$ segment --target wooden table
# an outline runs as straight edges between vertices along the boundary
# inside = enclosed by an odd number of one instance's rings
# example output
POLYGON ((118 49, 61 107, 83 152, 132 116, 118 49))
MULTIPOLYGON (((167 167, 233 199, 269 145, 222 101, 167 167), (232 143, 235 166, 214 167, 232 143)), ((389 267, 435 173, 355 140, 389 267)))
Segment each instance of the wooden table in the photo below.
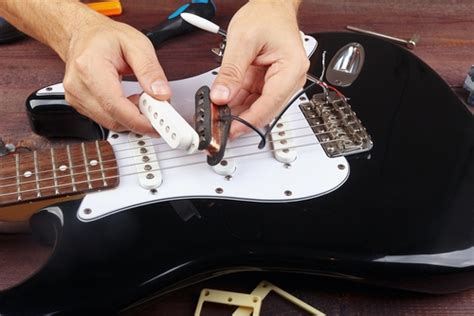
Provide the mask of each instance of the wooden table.
MULTIPOLYGON (((348 24, 408 39, 414 33, 421 35, 421 41, 414 52, 438 72, 463 99, 467 95, 461 88, 468 69, 474 62, 474 47, 473 26, 474 2, 470 0, 447 1, 407 0, 305 0, 300 11, 300 28, 306 33, 329 31, 343 31, 348 24)), ((330 315, 446 315, 474 315, 474 290, 450 295, 434 296, 382 289, 340 281, 302 276, 252 273, 226 276, 204 282, 155 301, 141 309, 141 315, 192 315, 201 288, 206 287, 236 291, 250 292, 260 280, 267 279, 330 315)), ((33 40, 26 40, 18 43, 0 46, 0 136, 7 142, 36 149, 48 146, 53 142, 32 134, 24 109, 24 102, 28 94, 39 88, 62 80, 64 70, 62 62, 50 49, 33 40)), ((170 80, 196 75, 217 66, 208 51, 219 43, 219 38, 210 34, 197 32, 184 38, 173 40, 158 51, 158 57, 170 80)), ((31 242, 27 234, 0 235, 0 289, 14 284, 33 272, 47 258, 48 250, 31 242)), ((123 0, 124 14, 116 19, 142 29, 157 24, 179 5, 185 2, 168 0, 155 1, 137 0, 123 0)), ((305 315, 296 308, 271 294, 264 302, 263 315, 305 315)), ((218 10, 215 22, 225 27, 232 16, 245 1, 215 0, 218 10)), ((205 309, 205 315, 218 315, 230 309, 210 306, 205 309)))

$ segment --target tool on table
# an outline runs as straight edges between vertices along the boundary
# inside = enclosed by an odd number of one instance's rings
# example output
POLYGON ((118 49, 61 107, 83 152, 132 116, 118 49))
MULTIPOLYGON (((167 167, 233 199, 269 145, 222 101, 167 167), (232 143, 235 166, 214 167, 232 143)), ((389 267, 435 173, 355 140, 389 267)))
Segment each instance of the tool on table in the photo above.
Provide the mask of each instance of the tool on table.
POLYGON ((464 88, 470 93, 468 99, 467 98, 467 103, 472 106, 474 106, 474 65, 472 65, 464 82, 464 88))
POLYGON ((374 36, 380 38, 392 41, 396 43, 401 44, 405 46, 410 49, 414 49, 418 43, 420 39, 419 35, 415 34, 409 39, 407 40, 387 35, 367 30, 348 25, 346 29, 356 32, 360 33, 374 36))
POLYGON ((87 4, 89 7, 97 12, 107 16, 116 16, 122 14, 122 7, 121 2, 116 0, 117 1, 104 1, 88 3, 87 4))
POLYGON ((192 13, 207 19, 210 19, 214 17, 216 12, 216 7, 213 0, 193 0, 190 2, 180 7, 168 16, 167 20, 154 27, 149 30, 144 30, 145 35, 150 39, 154 46, 156 48, 167 39, 187 33, 195 29, 194 26, 183 20, 180 14, 184 12, 192 13))
POLYGON ((211 49, 211 52, 217 56, 219 63, 224 55, 224 53, 226 46, 226 40, 227 32, 216 24, 204 18, 191 13, 182 13, 181 16, 186 22, 196 27, 209 32, 223 36, 223 39, 218 48, 211 49))

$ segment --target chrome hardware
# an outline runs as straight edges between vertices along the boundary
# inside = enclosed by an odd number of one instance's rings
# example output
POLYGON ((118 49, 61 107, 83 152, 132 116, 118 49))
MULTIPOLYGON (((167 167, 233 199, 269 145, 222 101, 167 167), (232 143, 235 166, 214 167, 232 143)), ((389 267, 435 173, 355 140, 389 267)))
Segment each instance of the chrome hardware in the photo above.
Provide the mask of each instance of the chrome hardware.
POLYGON ((334 92, 330 92, 330 102, 325 99, 324 94, 315 94, 309 102, 301 103, 300 108, 305 116, 315 135, 328 156, 332 158, 334 157, 350 155, 368 151, 374 146, 370 136, 348 103, 334 92))
POLYGON ((420 35, 414 34, 411 38, 407 40, 387 35, 355 27, 347 25, 346 29, 356 32, 369 35, 384 39, 389 40, 396 43, 401 44, 405 46, 410 49, 414 49, 418 43, 420 39, 420 35))
POLYGON ((355 43, 350 43, 341 48, 334 56, 329 64, 326 75, 327 81, 333 85, 343 87, 350 86, 357 78, 362 69, 365 58, 365 50, 361 44, 354 42, 355 43))

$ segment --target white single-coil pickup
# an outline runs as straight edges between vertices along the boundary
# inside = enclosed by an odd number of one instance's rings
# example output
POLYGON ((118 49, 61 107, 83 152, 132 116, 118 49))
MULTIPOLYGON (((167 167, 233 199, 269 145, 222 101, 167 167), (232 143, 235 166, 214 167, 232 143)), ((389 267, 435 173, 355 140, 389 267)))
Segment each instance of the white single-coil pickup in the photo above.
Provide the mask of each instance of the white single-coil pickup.
POLYGON ((197 151, 198 147, 199 139, 198 135, 195 131, 173 107, 169 102, 157 100, 144 92, 139 99, 139 107, 141 111, 149 120, 155 129, 171 148, 185 150, 189 153, 193 153, 197 151))
POLYGON ((130 156, 134 157, 138 178, 140 186, 146 189, 151 189, 159 187, 163 181, 161 171, 151 138, 143 137, 134 133, 129 133, 130 156))
POLYGON ((288 122, 281 122, 277 123, 270 134, 271 139, 273 146, 275 159, 283 163, 291 163, 297 159, 297 153, 293 146, 291 129, 288 122))

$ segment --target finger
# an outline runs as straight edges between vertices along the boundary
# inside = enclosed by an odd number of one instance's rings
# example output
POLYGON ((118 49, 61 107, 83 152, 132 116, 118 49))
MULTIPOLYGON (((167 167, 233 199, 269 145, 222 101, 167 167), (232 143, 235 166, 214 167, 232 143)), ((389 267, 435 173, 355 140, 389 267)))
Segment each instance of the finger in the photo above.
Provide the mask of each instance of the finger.
POLYGON ((106 64, 97 65, 97 69, 101 69, 101 71, 96 72, 94 76, 87 78, 90 80, 85 84, 91 91, 93 96, 97 98, 98 102, 105 112, 112 117, 116 121, 135 133, 147 135, 153 135, 155 132, 149 121, 140 113, 138 109, 131 101, 124 97, 118 74, 115 68, 111 64, 105 63, 106 64))
POLYGON ((242 48, 242 42, 245 42, 241 35, 232 36, 233 34, 229 33, 226 48, 221 66, 218 74, 212 86, 210 96, 213 103, 220 105, 228 103, 238 92, 242 85, 248 68, 252 63, 256 56, 260 48, 255 44, 242 48))
POLYGON ((131 42, 129 41, 124 41, 124 46, 123 51, 124 57, 130 67, 133 71, 144 91, 149 94, 160 100, 168 100, 171 96, 171 91, 167 79, 161 66, 158 61, 155 51, 152 45, 149 41, 143 41, 143 45, 138 45, 136 41, 131 42))
MULTIPOLYGON (((249 108, 240 115, 242 119, 259 128, 260 128, 267 124, 281 111, 283 107, 289 100, 294 93, 299 89, 299 85, 301 81, 301 76, 300 72, 295 70, 288 66, 279 64, 274 64, 268 69, 266 82, 261 95, 249 108)), ((234 124, 232 127, 230 132, 232 137, 237 137, 248 131, 244 125, 240 124, 234 124)))
POLYGON ((91 98, 87 101, 85 101, 85 104, 83 103, 73 95, 69 95, 67 98, 67 102, 73 106, 79 113, 85 116, 90 118, 100 125, 112 131, 121 132, 127 129, 108 115, 100 106, 100 105, 91 98))
POLYGON ((240 104, 235 106, 231 108, 232 114, 233 115, 239 115, 249 108, 260 96, 260 94, 255 93, 253 94, 248 94, 246 98, 240 104))

